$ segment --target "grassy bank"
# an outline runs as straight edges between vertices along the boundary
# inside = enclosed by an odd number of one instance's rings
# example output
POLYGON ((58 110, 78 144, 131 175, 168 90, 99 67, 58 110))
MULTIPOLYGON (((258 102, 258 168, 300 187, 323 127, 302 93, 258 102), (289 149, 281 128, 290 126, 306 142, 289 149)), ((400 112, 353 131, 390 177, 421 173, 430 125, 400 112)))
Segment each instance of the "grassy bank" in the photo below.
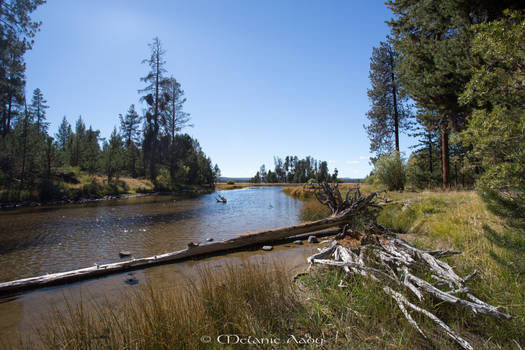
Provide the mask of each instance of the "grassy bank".
POLYGON ((156 187, 149 179, 123 177, 115 178, 109 183, 107 177, 89 174, 74 167, 69 167, 56 176, 47 184, 42 184, 32 192, 25 190, 19 192, 17 188, 0 189, 0 205, 8 208, 14 205, 32 205, 36 203, 44 203, 57 204, 71 202, 82 202, 88 200, 98 199, 109 197, 159 192, 198 191, 209 191, 213 189, 206 185, 173 185, 168 188, 156 187))
MULTIPOLYGON (((293 282, 285 266, 264 264, 228 267, 222 273, 203 271, 198 281, 185 287, 159 291, 146 288, 126 299, 125 304, 117 308, 111 305, 70 305, 68 311, 56 312, 50 321, 40 326, 39 334, 45 349, 211 349, 234 348, 292 349, 299 348, 350 349, 457 349, 457 345, 444 336, 431 321, 417 314, 412 315, 431 340, 423 339, 408 322, 393 300, 385 295, 376 283, 357 276, 346 278, 340 269, 318 267, 293 282), (228 347, 217 342, 217 337, 222 334, 236 334, 245 339, 280 339, 280 344, 234 345, 228 347), (297 344, 292 335, 298 340, 317 342, 306 346, 297 344), (339 287, 340 280, 345 280, 346 288, 339 287)), ((388 193, 391 199, 412 199, 409 205, 397 205, 385 208, 379 218, 380 223, 402 232, 401 237, 422 248, 452 248, 462 250, 463 254, 446 259, 460 275, 466 275, 476 268, 480 274, 467 283, 474 294, 515 317, 509 321, 474 315, 468 311, 428 299, 424 305, 465 338, 477 349, 521 349, 525 343, 525 239, 523 234, 509 228, 503 220, 490 214, 475 192, 424 192, 420 193, 388 193)), ((315 201, 306 199, 303 214, 304 220, 312 220, 325 215, 315 201)), ((289 194, 298 189, 285 189, 289 194)), ((373 189, 365 186, 365 192, 373 189)))
MULTIPOLYGON (((472 191, 429 192, 389 192, 386 197, 393 200, 410 200, 410 204, 385 207, 378 219, 379 223, 401 233, 402 238, 421 248, 433 249, 448 248, 464 251, 461 255, 449 258, 460 275, 466 275, 474 270, 478 271, 478 276, 469 283, 471 291, 490 304, 499 306, 515 317, 512 321, 501 321, 485 317, 475 317, 461 311, 440 307, 438 315, 454 326, 459 333, 467 336, 476 348, 495 349, 519 348, 518 343, 522 346, 525 342, 525 258, 525 234, 522 230, 509 226, 504 219, 490 213, 477 193, 472 191)), ((297 188, 285 188, 284 192, 299 198, 306 198, 302 213, 302 220, 315 220, 330 214, 327 209, 297 188)), ((370 186, 360 185, 364 193, 378 189, 370 186)), ((399 322, 410 327, 404 320, 399 322)))
POLYGON ((287 186, 291 188, 298 186, 303 186, 300 184, 278 183, 248 183, 244 182, 236 183, 231 183, 221 182, 216 184, 216 189, 219 190, 227 190, 244 188, 248 187, 267 186, 287 186))

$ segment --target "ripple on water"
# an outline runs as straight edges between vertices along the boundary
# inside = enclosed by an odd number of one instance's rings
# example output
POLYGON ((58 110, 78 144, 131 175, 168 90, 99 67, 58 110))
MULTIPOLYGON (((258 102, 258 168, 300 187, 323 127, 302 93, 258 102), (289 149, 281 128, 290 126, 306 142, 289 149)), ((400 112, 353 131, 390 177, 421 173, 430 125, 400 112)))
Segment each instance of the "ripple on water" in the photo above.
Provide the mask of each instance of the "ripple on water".
POLYGON ((0 264, 4 267, 0 271, 0 282, 42 274, 69 270, 118 260, 118 253, 123 250, 131 251, 135 257, 149 256, 185 248, 188 242, 204 242, 209 236, 215 240, 229 239, 243 232, 297 224, 301 202, 283 194, 280 187, 256 187, 218 192, 229 200, 226 204, 218 204, 215 199, 216 193, 190 198, 179 196, 150 196, 59 207, 26 208, 0 213, 0 264))

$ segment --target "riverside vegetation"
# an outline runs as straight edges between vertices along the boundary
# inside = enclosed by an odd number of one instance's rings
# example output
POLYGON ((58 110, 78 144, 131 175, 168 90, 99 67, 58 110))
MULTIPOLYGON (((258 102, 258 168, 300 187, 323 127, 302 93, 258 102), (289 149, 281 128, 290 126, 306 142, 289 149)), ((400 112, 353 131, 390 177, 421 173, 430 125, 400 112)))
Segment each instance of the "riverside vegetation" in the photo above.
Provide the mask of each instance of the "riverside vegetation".
POLYGON ((150 44, 150 56, 143 61, 149 69, 145 76, 139 79, 146 85, 139 92, 139 101, 144 103, 144 114, 140 115, 132 103, 126 113, 118 115, 118 124, 108 138, 101 137, 100 131, 91 126, 87 127, 83 118, 79 116, 73 129, 65 115, 54 137, 50 135, 46 112, 49 108, 43 91, 38 88, 34 89, 31 99, 25 93, 25 70, 24 53, 31 49, 41 22, 32 21, 30 16, 45 0, 14 0, 3 3, 0 13, 0 126, 0 202, 9 204, 32 201, 44 202, 77 199, 82 196, 88 197, 142 191, 167 191, 176 190, 187 185, 212 187, 220 175, 220 170, 203 151, 197 140, 180 131, 190 125, 190 115, 183 109, 186 99, 181 84, 165 70, 165 51, 159 39, 155 37, 150 44), (119 180, 122 175, 135 180, 119 180))
MULTIPOLYGON (((340 269, 319 267, 293 281, 282 264, 253 264, 230 266, 219 273, 203 269, 198 280, 184 288, 182 292, 178 289, 157 290, 145 286, 118 309, 88 302, 68 306, 67 311, 57 311, 37 332, 44 348, 117 349, 126 348, 161 349, 206 349, 224 347, 215 341, 219 334, 235 334, 258 337, 288 339, 291 334, 323 340, 323 349, 409 349, 456 349, 456 345, 438 331, 433 323, 415 313, 414 318, 432 341, 427 341, 408 323, 394 301, 381 293, 370 293, 376 287, 372 281, 356 276, 346 276, 340 269), (210 336, 213 343, 204 343, 199 339, 204 335, 210 336), (341 288, 338 283, 346 277, 347 288, 341 288)), ((512 224, 490 212, 475 191, 457 191, 441 192, 426 191, 422 192, 388 192, 390 200, 411 200, 407 203, 385 207, 379 218, 380 223, 402 234, 402 238, 423 249, 457 249, 464 253, 446 259, 462 275, 476 269, 479 274, 468 283, 472 292, 514 317, 509 321, 474 315, 457 308, 426 299, 425 306, 467 339, 477 349, 518 349, 524 342, 525 313, 524 240, 512 224)), ((285 193, 305 200, 302 219, 308 221, 325 217, 327 209, 299 187, 284 188, 285 193)), ((361 185, 365 192, 379 189, 370 185, 361 185)), ((299 348, 293 342, 279 348, 299 348)), ((22 348, 30 348, 31 344, 22 342, 22 348)), ((343 190, 354 184, 342 184, 343 190)), ((272 348, 263 344, 260 348, 272 348)))

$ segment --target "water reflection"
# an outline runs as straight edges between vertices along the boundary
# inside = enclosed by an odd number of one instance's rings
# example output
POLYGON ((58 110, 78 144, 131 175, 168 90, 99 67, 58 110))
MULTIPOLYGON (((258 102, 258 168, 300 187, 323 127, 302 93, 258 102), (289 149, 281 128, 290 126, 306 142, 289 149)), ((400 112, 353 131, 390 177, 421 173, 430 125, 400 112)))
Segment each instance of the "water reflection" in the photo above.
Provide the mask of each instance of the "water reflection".
POLYGON ((219 192, 229 200, 226 204, 217 203, 213 193, 192 198, 177 196, 151 196, 50 208, 23 209, 0 213, 0 282, 14 279, 90 266, 95 263, 105 263, 119 260, 118 252, 122 250, 132 251, 134 257, 144 257, 184 248, 188 242, 204 242, 208 237, 218 240, 231 238, 239 233, 295 224, 298 220, 300 202, 283 194, 280 187, 256 187, 219 192))

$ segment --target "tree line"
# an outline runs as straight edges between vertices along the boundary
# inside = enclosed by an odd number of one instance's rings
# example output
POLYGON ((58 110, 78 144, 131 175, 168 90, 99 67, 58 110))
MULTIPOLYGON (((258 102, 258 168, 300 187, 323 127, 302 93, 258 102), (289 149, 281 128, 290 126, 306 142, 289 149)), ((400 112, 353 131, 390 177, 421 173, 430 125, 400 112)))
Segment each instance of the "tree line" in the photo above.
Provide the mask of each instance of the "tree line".
POLYGON ((373 50, 370 62, 370 75, 371 87, 368 91, 371 107, 367 114, 368 123, 365 127, 370 139, 370 150, 376 155, 372 160, 375 166, 372 173, 383 177, 387 173, 397 173, 401 180, 392 182, 394 188, 402 190, 407 180, 412 187, 422 188, 440 185, 444 188, 455 186, 489 188, 510 193, 523 193, 525 173, 525 133, 524 104, 525 98, 523 61, 524 53, 524 16, 523 6, 514 1, 466 1, 438 0, 423 1, 411 0, 391 0, 386 3, 394 14, 389 23, 391 34, 373 50), (399 154, 399 135, 402 131, 417 138, 418 143, 407 161, 399 154))
POLYGON ((317 182, 330 181, 337 181, 338 170, 334 168, 334 173, 330 175, 328 168, 328 163, 325 161, 319 161, 310 156, 300 159, 296 156, 287 156, 283 159, 279 157, 274 157, 274 172, 270 169, 266 170, 266 166, 263 164, 253 177, 249 181, 253 183, 304 183, 312 180, 317 182))
POLYGON ((50 136, 46 111, 49 107, 42 91, 36 88, 28 105, 25 94, 25 70, 24 53, 31 48, 40 23, 31 20, 30 15, 44 0, 13 0, 0 2, 0 191, 2 201, 43 200, 60 199, 64 194, 63 182, 71 181, 70 169, 77 169, 90 175, 103 175, 107 177, 107 184, 111 184, 121 176, 149 178, 157 190, 169 190, 181 185, 214 185, 221 171, 203 151, 197 140, 180 131, 190 125, 190 115, 184 111, 185 96, 181 85, 174 77, 167 74, 165 56, 160 40, 156 37, 150 44, 151 55, 143 61, 148 67, 148 73, 140 79, 145 85, 140 92, 140 100, 146 107, 142 116, 137 111, 133 103, 125 113, 118 116, 118 124, 107 139, 100 136, 100 131, 91 126, 87 127, 80 115, 73 127, 64 116, 55 136, 50 136))

